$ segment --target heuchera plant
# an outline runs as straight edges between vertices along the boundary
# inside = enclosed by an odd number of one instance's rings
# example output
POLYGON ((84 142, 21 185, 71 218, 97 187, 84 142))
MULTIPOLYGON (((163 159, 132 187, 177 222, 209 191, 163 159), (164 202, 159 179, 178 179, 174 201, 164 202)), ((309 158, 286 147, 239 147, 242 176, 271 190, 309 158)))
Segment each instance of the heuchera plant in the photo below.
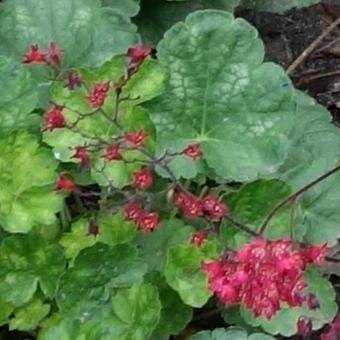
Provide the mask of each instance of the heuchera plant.
MULTIPOLYGON (((242 19, 235 19, 232 14, 217 9, 193 13, 168 31, 157 47, 137 43, 131 38, 128 45, 107 57, 97 40, 87 57, 75 51, 69 36, 60 35, 46 37, 25 35, 26 44, 19 57, 4 43, 0 48, 6 56, 0 58, 0 84, 5 100, 0 99, 1 130, 0 181, 2 188, 0 195, 0 324, 15 330, 27 331, 40 340, 68 339, 99 339, 154 340, 167 339, 182 332, 189 323, 217 311, 226 321, 225 327, 189 335, 191 339, 274 339, 272 335, 290 336, 296 334, 306 338, 324 326, 322 339, 332 339, 340 333, 334 287, 320 272, 331 258, 328 252, 339 236, 339 158, 340 134, 329 122, 329 114, 310 98, 295 90, 282 69, 275 65, 263 62, 264 49, 255 29, 242 19), (73 64, 75 54, 79 57, 79 67, 73 64)), ((128 18, 139 3, 131 0, 124 6, 103 9, 92 0, 81 4, 74 0, 73 5, 84 10, 95 23, 98 17, 103 19, 89 36, 103 38, 118 17, 129 28, 131 24, 128 18)), ((14 0, 6 2, 2 13, 10 14, 17 8, 30 14, 31 1, 14 0)), ((85 31, 71 25, 72 34, 82 41, 85 31)), ((52 5, 46 0, 39 9, 50 13, 52 5)), ((5 29, 0 22, 0 38, 5 29)), ((15 30, 21 31, 21 18, 15 30)))

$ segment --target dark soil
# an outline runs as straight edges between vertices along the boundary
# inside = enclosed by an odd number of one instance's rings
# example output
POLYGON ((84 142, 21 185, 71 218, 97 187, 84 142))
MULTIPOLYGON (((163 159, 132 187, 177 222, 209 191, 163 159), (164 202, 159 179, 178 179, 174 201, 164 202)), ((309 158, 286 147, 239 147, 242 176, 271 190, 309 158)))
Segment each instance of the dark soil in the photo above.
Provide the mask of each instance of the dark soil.
MULTIPOLYGON (((272 61, 280 65, 286 69, 320 34, 334 19, 340 16, 340 0, 326 0, 322 4, 299 10, 294 9, 282 15, 270 13, 255 13, 251 11, 247 11, 239 12, 238 15, 244 17, 258 29, 266 47, 266 57, 268 61, 272 61)), ((334 118, 335 123, 340 123, 340 27, 332 32, 317 48, 295 71, 291 77, 295 87, 305 91, 330 110, 334 118)))

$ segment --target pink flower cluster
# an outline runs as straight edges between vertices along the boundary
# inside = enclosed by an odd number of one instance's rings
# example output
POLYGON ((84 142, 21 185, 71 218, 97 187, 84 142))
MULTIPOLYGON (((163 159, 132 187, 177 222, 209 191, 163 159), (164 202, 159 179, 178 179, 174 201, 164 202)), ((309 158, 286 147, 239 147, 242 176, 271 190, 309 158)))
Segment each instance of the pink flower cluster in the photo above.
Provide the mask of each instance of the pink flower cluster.
POLYGON ((208 195, 201 200, 196 197, 185 192, 178 192, 175 197, 175 203, 182 212, 184 216, 190 219, 194 219, 200 216, 204 215, 213 221, 219 221, 224 215, 229 213, 229 207, 225 204, 219 201, 218 198, 212 195, 208 195))
POLYGON ((41 63, 50 64, 59 67, 61 63, 62 52, 63 52, 62 48, 54 43, 50 43, 46 52, 40 50, 38 44, 32 44, 29 49, 26 53, 23 58, 23 63, 30 64, 37 63, 41 63))
POLYGON ((220 301, 227 305, 236 304, 243 304, 257 316, 263 316, 269 319, 280 309, 281 303, 286 303, 291 307, 309 305, 310 295, 307 291, 307 285, 304 279, 304 271, 307 264, 312 263, 316 265, 322 265, 327 251, 326 245, 302 246, 296 250, 290 240, 278 240, 272 241, 258 238, 241 248, 234 254, 229 254, 222 259, 203 264, 202 268, 208 275, 209 289, 214 292, 220 301))
POLYGON ((146 212, 141 204, 137 203, 135 203, 128 205, 125 209, 125 218, 127 221, 131 221, 137 224, 140 230, 145 233, 149 233, 152 232, 159 227, 160 222, 158 213, 154 212, 146 212))

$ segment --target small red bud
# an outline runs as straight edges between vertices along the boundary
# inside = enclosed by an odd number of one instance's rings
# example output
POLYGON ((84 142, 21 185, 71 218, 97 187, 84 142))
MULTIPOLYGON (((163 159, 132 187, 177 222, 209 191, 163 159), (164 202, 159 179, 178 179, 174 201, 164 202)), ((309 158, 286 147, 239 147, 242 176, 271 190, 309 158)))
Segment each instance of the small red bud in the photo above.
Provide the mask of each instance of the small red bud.
POLYGON ((155 212, 148 213, 144 212, 139 216, 138 221, 139 228, 140 228, 142 232, 147 233, 152 232, 159 227, 160 222, 159 217, 159 215, 155 212))
POLYGON ((102 157, 109 161, 118 160, 122 160, 123 158, 119 150, 119 146, 116 144, 111 144, 113 145, 109 145, 106 149, 106 150, 105 154, 102 157))
POLYGON ((81 168, 88 168, 90 165, 91 161, 90 156, 85 147, 81 146, 79 146, 75 148, 75 152, 72 158, 79 159, 81 168))
POLYGON ((193 233, 190 240, 190 243, 198 247, 202 246, 203 244, 206 240, 208 236, 208 231, 198 231, 194 233, 193 233))
POLYGON ((183 155, 184 154, 188 157, 194 159, 194 160, 199 159, 202 157, 203 153, 201 149, 200 145, 196 144, 190 144, 192 145, 188 145, 183 151, 183 155))
POLYGON ((151 172, 149 168, 144 168, 133 173, 133 184, 136 188, 144 190, 149 188, 152 186, 153 182, 153 177, 151 172))
POLYGON ((93 87, 87 98, 91 106, 95 108, 99 108, 104 105, 104 103, 110 89, 110 84, 111 83, 108 82, 104 83, 95 83, 93 87))
POLYGON ((23 63, 31 64, 32 63, 46 63, 46 53, 41 52, 37 44, 34 44, 30 46, 30 50, 24 55, 23 59, 23 63))
POLYGON ((53 131, 53 130, 58 128, 62 128, 66 126, 66 123, 65 118, 63 114, 63 106, 55 105, 49 110, 49 111, 45 113, 44 118, 44 123, 45 127, 44 127, 43 131, 53 131))
POLYGON ((145 140, 146 139, 148 135, 147 134, 144 130, 142 130, 135 132, 131 133, 127 133, 125 136, 125 140, 133 146, 137 148, 140 147, 144 146, 145 140))
POLYGON ((48 48, 47 56, 50 63, 56 66, 60 66, 61 62, 61 56, 63 51, 62 48, 54 43, 50 43, 50 44, 48 48))
POLYGON ((66 82, 65 87, 66 87, 70 90, 73 90, 78 87, 82 86, 83 82, 81 78, 80 74, 75 71, 70 71, 65 77, 66 82))
POLYGON ((77 187, 73 180, 68 177, 65 175, 60 175, 55 187, 56 190, 61 191, 73 192, 77 187))
POLYGON ((125 219, 129 221, 132 221, 136 223, 143 212, 143 208, 141 204, 137 203, 135 203, 128 205, 124 210, 125 215, 125 219))

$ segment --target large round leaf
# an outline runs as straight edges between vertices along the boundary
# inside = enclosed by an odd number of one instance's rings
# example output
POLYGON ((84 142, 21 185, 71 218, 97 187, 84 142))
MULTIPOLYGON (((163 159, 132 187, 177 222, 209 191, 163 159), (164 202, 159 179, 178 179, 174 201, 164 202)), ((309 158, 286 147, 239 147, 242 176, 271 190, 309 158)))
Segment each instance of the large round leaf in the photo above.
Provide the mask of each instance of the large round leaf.
POLYGON ((201 143, 207 164, 221 177, 228 180, 247 181, 275 173, 286 158, 290 143, 286 136, 286 131, 293 127, 294 121, 293 91, 288 78, 280 67, 270 63, 263 63, 264 49, 255 29, 242 19, 236 19, 229 13, 211 10, 199 12, 189 15, 184 23, 178 23, 167 32, 158 47, 160 63, 169 68, 170 74, 165 93, 150 105, 153 119, 159 131, 159 142, 163 147, 172 149, 172 141, 167 137, 171 131, 172 137, 187 144, 192 143, 201 143))
POLYGON ((0 16, 0 53, 13 56, 19 60, 31 44, 38 43, 44 50, 52 42, 61 46, 64 50, 64 60, 66 66, 99 65, 110 58, 113 54, 125 52, 129 45, 136 43, 138 39, 136 29, 122 12, 109 8, 102 8, 99 0, 62 0, 58 1, 48 0, 13 0, 5 1, 0 16))

